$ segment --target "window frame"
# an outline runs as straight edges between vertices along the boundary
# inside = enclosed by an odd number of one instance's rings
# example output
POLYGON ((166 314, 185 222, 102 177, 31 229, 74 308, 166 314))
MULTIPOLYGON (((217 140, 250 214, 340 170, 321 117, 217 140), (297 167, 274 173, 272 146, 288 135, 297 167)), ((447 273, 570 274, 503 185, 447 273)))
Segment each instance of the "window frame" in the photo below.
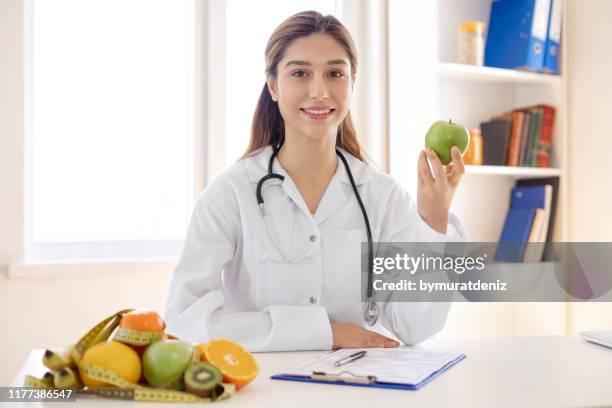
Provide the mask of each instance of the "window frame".
MULTIPOLYGON (((33 236, 34 229, 33 220, 33 147, 34 137, 32 129, 33 109, 33 20, 34 0, 23 0, 23 81, 24 97, 23 101, 24 123, 23 143, 24 155, 24 189, 23 200, 24 206, 23 229, 23 257, 24 263, 56 262, 61 261, 67 262, 96 260, 106 262, 114 260, 161 260, 176 259, 183 247, 184 239, 171 240, 89 241, 67 242, 35 242, 33 236)), ((197 52, 198 42, 197 34, 200 23, 198 11, 198 0, 183 0, 189 2, 192 15, 189 29, 192 52, 190 56, 190 80, 192 91, 190 97, 190 120, 191 124, 190 151, 189 175, 187 196, 188 206, 188 214, 190 214, 198 190, 197 183, 200 156, 197 151, 199 144, 199 138, 197 126, 198 92, 197 52)))

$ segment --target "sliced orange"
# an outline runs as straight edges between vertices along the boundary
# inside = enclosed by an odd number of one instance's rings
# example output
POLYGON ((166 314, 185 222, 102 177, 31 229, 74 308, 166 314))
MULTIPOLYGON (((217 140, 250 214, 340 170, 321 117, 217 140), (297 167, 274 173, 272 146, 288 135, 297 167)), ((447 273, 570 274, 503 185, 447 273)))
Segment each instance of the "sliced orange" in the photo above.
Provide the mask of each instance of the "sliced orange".
POLYGON ((259 374, 259 367, 257 361, 254 356, 240 345, 230 340, 224 339, 216 339, 203 344, 198 344, 196 347, 200 353, 201 360, 209 363, 218 368, 224 377, 224 381, 235 384, 237 390, 250 383, 259 374))

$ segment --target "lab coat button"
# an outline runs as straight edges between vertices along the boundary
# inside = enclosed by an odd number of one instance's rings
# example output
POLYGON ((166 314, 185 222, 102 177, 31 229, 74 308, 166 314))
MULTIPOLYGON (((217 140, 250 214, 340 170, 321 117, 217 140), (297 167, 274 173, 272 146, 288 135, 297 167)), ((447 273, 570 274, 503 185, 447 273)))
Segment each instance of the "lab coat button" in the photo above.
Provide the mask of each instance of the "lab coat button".
POLYGON ((309 299, 309 302, 312 304, 316 304, 318 300, 317 297, 313 296, 312 295, 309 299))
POLYGON ((310 239, 311 242, 316 242, 317 240, 317 236, 315 235, 310 235, 309 239, 310 239))

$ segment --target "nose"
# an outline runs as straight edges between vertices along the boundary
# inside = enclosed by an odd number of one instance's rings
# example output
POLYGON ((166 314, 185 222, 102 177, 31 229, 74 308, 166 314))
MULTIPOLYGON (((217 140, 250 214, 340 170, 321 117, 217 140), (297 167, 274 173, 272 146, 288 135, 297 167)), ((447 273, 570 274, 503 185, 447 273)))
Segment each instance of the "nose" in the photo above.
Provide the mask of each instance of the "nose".
POLYGON ((317 75, 313 77, 310 83, 309 90, 309 96, 313 99, 322 100, 329 97, 328 90, 325 81, 325 79, 317 75))

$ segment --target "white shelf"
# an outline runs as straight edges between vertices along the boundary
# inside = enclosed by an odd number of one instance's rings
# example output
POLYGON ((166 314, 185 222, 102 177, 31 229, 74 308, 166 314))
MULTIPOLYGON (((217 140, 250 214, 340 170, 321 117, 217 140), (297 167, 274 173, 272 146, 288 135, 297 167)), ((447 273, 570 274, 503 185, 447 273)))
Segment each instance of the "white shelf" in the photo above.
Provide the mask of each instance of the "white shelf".
POLYGON ((527 167, 503 166, 477 165, 465 165, 466 174, 500 175, 514 176, 519 177, 541 177, 562 176, 562 170, 558 168, 549 168, 527 167))
POLYGON ((449 79, 455 79, 484 82, 509 83, 522 83, 541 84, 556 85, 561 84, 561 77, 557 75, 542 74, 516 70, 497 68, 478 66, 454 63, 438 63, 438 73, 440 78, 449 79))

